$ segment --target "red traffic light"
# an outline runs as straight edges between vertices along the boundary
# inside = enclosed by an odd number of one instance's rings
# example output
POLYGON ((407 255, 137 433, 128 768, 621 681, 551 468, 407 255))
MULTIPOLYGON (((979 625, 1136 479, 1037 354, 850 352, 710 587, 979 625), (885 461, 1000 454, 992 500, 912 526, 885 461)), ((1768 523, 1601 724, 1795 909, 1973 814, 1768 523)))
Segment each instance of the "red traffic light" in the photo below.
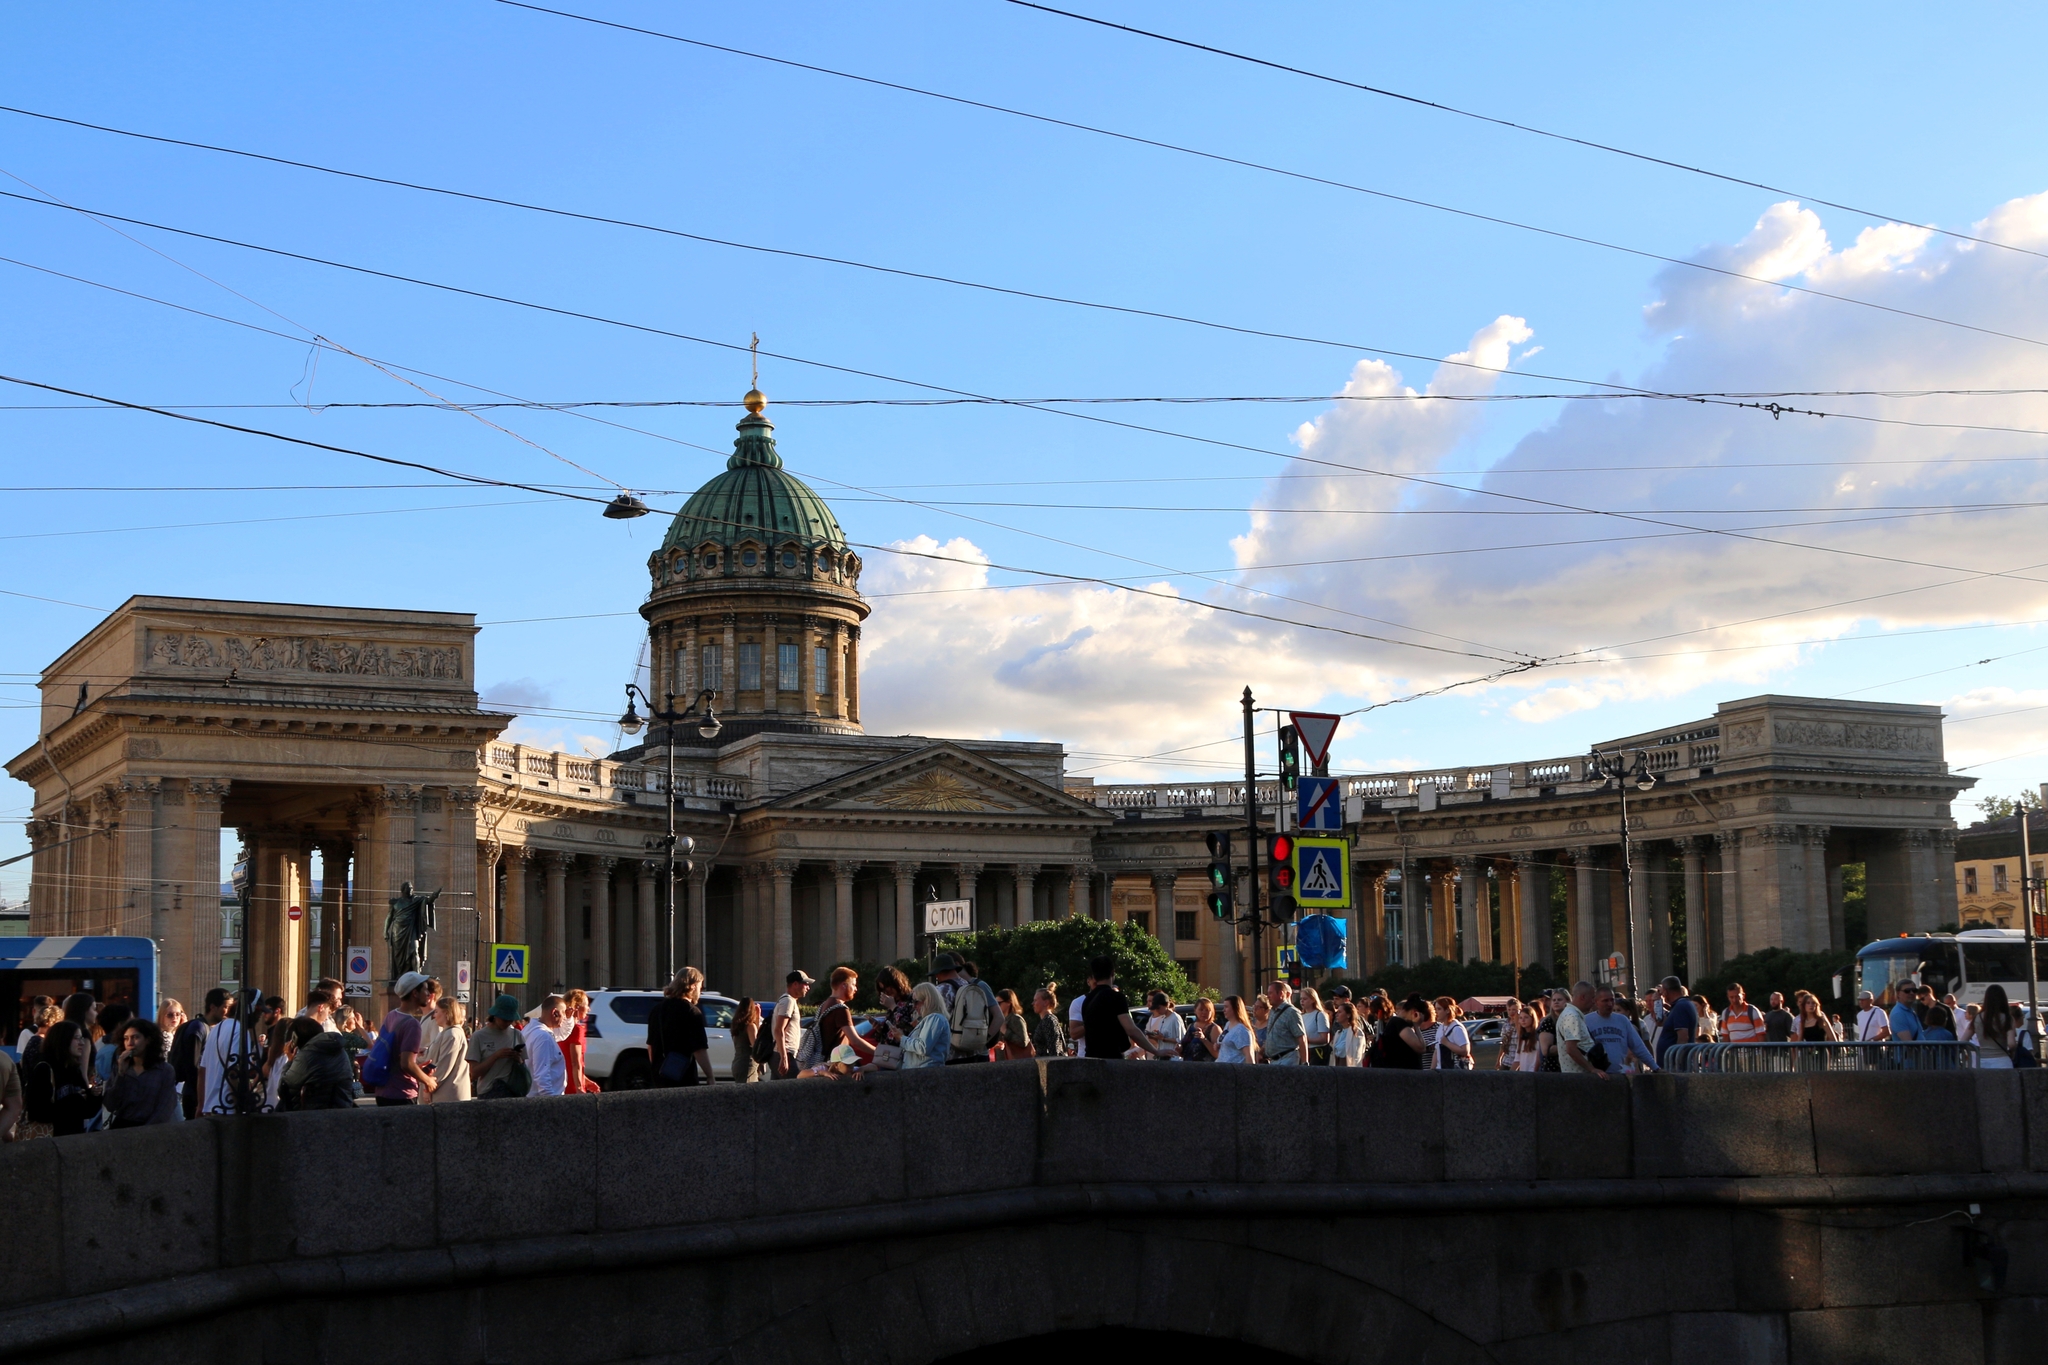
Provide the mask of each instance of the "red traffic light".
POLYGON ((1268 844, 1269 860, 1276 863, 1291 862, 1294 854, 1294 840, 1290 835, 1276 834, 1269 837, 1268 844))

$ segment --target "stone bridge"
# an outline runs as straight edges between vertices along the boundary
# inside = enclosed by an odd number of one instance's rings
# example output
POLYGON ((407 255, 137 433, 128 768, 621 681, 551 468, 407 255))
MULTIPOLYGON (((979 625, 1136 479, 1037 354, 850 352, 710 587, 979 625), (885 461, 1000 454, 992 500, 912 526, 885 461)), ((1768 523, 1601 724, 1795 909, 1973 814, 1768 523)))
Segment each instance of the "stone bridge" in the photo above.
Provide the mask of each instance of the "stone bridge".
POLYGON ((1134 1360, 1232 1352, 1240 1361, 1409 1362, 2019 1362, 2043 1359, 2048 1323, 2048 1073, 1842 1074, 1594 1080, 1512 1074, 1446 1075, 1065 1061, 990 1065, 848 1083, 787 1084, 203 1121, 1 1147, 0 1358, 60 1362, 438 1365, 635 1361, 876 1362, 1059 1360, 1082 1348, 1134 1360), (1991 1257, 1965 1260, 1970 1206, 1991 1257))

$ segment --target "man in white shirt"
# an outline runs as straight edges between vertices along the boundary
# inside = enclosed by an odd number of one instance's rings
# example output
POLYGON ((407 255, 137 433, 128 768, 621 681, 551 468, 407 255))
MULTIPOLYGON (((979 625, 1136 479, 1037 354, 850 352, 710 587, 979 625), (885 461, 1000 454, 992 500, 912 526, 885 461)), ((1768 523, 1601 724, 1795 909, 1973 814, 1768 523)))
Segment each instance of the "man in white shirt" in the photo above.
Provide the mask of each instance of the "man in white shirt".
POLYGON ((1872 991, 1865 990, 1858 993, 1855 1040, 1862 1042, 1885 1041, 1889 1036, 1888 1017, 1886 1011, 1876 1006, 1872 991))
POLYGON ((539 1015, 528 1023, 523 1032, 528 1065, 533 1081, 531 1094, 535 1096, 562 1096, 566 1091, 566 1063, 555 1033, 566 1021, 566 1003, 563 996, 551 993, 545 998, 539 1015))
POLYGON ((246 1082, 239 1088, 259 1105, 262 1085, 260 1070, 264 1055, 263 1043, 252 1029, 245 1049, 241 1015, 255 1006, 259 992, 245 989, 232 1004, 233 1014, 210 1026, 202 1052, 202 1092, 201 1113, 229 1115, 236 1113, 235 1088, 229 1084, 231 1071, 246 1082))
POLYGON ((1068 1010, 1068 1030, 1071 1047, 1071 1055, 1078 1058, 1087 1056, 1083 1008, 1087 995, 1094 990, 1096 982, 1093 976, 1088 976, 1086 990, 1075 995, 1070 1002, 1068 1010))
POLYGON ((785 994, 778 999, 773 1009, 770 1025, 776 1053, 774 1079, 791 1078, 797 1074, 796 1057, 801 1045, 801 1017, 799 1007, 804 996, 816 982, 800 969, 794 969, 787 974, 785 994))

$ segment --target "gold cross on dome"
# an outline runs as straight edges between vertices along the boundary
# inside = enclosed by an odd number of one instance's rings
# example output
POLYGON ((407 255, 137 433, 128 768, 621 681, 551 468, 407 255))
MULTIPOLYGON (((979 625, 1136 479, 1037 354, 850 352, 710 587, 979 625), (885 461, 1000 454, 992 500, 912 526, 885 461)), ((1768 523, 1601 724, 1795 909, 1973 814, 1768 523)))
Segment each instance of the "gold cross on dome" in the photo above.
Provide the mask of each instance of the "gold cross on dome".
POLYGON ((751 338, 750 351, 752 359, 752 388, 758 391, 758 350, 759 340, 758 333, 752 333, 751 338))

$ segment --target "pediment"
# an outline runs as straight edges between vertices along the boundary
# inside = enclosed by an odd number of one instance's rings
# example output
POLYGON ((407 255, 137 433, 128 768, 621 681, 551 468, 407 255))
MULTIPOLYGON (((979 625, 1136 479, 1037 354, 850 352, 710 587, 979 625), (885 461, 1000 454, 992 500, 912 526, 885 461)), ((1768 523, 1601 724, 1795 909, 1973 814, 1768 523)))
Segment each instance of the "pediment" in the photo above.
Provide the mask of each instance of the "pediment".
POLYGON ((876 764, 788 795, 771 804, 785 809, 893 815, 1039 815, 1065 818, 1108 818, 1095 807, 951 744, 941 744, 876 764))

